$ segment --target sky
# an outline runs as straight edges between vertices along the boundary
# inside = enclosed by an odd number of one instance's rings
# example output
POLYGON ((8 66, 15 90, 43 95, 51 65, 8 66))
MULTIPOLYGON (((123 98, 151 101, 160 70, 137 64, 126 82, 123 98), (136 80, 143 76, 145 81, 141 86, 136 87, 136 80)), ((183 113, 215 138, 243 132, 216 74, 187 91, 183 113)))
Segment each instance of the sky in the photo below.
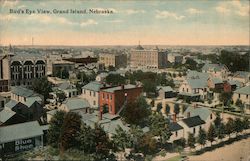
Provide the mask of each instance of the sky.
POLYGON ((0 45, 31 45, 33 40, 33 45, 73 45, 77 46, 94 45, 137 45, 139 42, 143 45, 250 45, 249 0, 244 0, 240 1, 236 0, 170 0, 166 1, 162 0, 140 0, 134 1, 130 0, 122 1, 109 0, 105 1, 97 0, 92 1, 76 0, 32 0, 0 0, 0 45), (111 14, 75 14, 71 13, 55 14, 53 10, 68 10, 66 9, 81 10, 97 9, 100 10, 108 10, 114 12, 111 14), (51 11, 47 14, 39 14, 36 9, 41 9, 51 11), (23 10, 25 13, 10 13, 10 9, 15 10, 23 10), (32 14, 26 13, 26 9, 36 11, 32 14))

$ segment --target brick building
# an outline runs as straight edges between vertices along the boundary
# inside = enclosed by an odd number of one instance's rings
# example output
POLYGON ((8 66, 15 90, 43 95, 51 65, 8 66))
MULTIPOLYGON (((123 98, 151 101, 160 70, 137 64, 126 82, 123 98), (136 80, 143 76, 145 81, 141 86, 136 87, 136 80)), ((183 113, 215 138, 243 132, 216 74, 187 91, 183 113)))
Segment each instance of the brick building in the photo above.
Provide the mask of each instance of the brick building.
POLYGON ((134 85, 128 84, 129 85, 124 85, 110 88, 104 89, 101 90, 99 94, 100 108, 101 112, 104 113, 105 113, 106 110, 111 114, 115 114, 119 113, 119 111, 126 102, 131 102, 135 101, 138 96, 142 93, 142 87, 139 87, 134 85), (105 105, 107 108, 108 109, 104 109, 105 105))

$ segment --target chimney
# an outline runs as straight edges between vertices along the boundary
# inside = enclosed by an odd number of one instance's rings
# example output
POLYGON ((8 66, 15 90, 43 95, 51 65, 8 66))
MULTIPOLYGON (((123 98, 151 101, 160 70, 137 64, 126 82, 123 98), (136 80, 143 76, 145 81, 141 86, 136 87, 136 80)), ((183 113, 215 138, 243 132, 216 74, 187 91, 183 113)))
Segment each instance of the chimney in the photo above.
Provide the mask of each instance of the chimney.
POLYGON ((121 89, 124 90, 124 85, 121 85, 121 89))
POLYGON ((187 112, 187 118, 191 117, 190 116, 190 112, 187 112))
POLYGON ((174 114, 173 117, 173 122, 176 122, 176 114, 174 114))

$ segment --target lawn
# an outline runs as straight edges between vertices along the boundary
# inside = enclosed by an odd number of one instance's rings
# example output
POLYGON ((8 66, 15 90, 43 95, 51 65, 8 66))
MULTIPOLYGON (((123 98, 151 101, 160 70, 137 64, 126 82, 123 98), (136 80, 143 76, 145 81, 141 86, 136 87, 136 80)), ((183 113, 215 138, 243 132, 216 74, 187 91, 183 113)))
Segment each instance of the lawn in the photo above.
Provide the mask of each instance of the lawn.
POLYGON ((167 160, 168 161, 180 161, 181 157, 180 155, 173 157, 167 160))

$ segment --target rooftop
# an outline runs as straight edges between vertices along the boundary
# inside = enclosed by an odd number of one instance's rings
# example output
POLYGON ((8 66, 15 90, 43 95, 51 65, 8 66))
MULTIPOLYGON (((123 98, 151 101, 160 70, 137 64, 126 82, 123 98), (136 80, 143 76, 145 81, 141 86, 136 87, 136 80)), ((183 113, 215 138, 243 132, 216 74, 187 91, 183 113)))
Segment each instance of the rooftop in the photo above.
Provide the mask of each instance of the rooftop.
POLYGON ((11 88, 11 92, 17 95, 24 97, 38 96, 40 94, 35 93, 34 91, 24 87, 20 86, 12 86, 11 88))
POLYGON ((221 64, 214 64, 206 63, 202 68, 203 71, 210 71, 208 70, 216 71, 217 72, 222 70, 225 69, 227 70, 227 67, 225 65, 221 64))
POLYGON ((246 86, 241 88, 240 88, 234 91, 234 93, 243 94, 250 95, 250 86, 246 86))
POLYGON ((66 105, 64 106, 67 106, 69 110, 76 110, 84 108, 90 107, 90 105, 86 99, 78 98, 68 98, 67 100, 62 103, 66 105))
POLYGON ((13 125, 0 127, 0 143, 5 143, 17 140, 28 138, 30 138, 43 135, 43 133, 42 129, 37 121, 33 121, 31 122, 27 122, 13 125))
POLYGON ((200 117, 201 116, 195 116, 187 118, 186 118, 181 121, 183 122, 189 127, 194 127, 200 125, 205 124, 205 120, 204 122, 200 117))
MULTIPOLYGON (((118 87, 113 87, 102 90, 102 91, 112 93, 118 90, 122 90, 122 86, 116 86, 118 87)), ((132 89, 138 87, 136 85, 128 84, 129 85, 124 85, 124 89, 129 90, 127 89, 132 89)))
POLYGON ((17 113, 9 109, 3 109, 0 113, 0 124, 3 123, 4 123, 8 120, 17 113))
POLYGON ((182 125, 181 127, 177 122, 171 122, 169 125, 169 129, 172 131, 177 131, 183 129, 182 125))
POLYGON ((207 108, 203 107, 195 107, 197 108, 190 106, 185 110, 184 114, 186 117, 188 113, 190 113, 190 117, 199 116, 200 116, 201 119, 205 121, 209 117, 212 112, 212 111, 207 108))
POLYGON ((98 92, 101 90, 99 89, 105 86, 105 85, 99 82, 95 81, 91 82, 82 87, 82 89, 84 89, 98 92))

